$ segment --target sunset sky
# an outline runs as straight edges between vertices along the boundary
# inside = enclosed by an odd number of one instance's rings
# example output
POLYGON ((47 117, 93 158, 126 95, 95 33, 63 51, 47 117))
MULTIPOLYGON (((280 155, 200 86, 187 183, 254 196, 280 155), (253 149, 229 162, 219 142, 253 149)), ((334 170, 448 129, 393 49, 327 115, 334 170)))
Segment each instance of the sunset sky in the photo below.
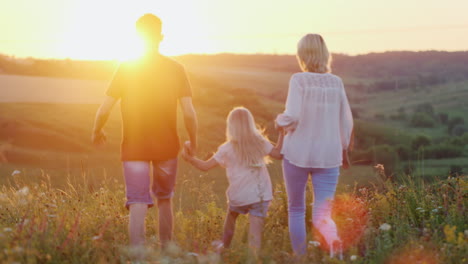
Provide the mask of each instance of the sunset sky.
POLYGON ((175 55, 189 53, 262 53, 291 54, 295 52, 297 42, 302 35, 311 32, 322 34, 327 42, 330 50, 336 53, 358 54, 391 50, 468 50, 468 0, 391 0, 243 0, 132 0, 1 0, 0 5, 0 53, 22 57, 93 59, 120 59, 135 56, 139 50, 133 24, 143 13, 154 13, 162 18, 165 39, 161 47, 162 54, 175 55))

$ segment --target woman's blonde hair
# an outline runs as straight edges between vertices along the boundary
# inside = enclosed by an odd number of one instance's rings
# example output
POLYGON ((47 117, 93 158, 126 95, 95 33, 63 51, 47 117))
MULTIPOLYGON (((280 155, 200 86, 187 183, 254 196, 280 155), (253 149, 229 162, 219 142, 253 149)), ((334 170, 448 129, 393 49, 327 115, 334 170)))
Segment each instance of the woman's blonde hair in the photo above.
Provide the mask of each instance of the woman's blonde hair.
POLYGON ((227 139, 232 145, 235 153, 241 160, 242 164, 255 167, 271 162, 265 154, 265 140, 268 140, 261 130, 256 125, 253 116, 249 110, 243 107, 235 107, 229 114, 227 118, 227 124, 226 135, 227 139))
POLYGON ((307 34, 298 42, 297 51, 297 58, 301 68, 303 71, 321 73, 326 73, 331 71, 331 56, 329 52, 325 42, 321 36, 317 34, 307 34))

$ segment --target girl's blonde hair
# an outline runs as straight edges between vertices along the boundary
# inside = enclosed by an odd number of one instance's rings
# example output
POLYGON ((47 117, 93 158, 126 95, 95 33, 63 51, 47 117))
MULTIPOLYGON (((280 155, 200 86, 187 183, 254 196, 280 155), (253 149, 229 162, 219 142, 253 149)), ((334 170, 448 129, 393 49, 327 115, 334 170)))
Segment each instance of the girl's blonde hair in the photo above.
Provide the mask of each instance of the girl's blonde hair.
POLYGON ((243 107, 235 107, 229 114, 227 118, 227 124, 226 135, 227 139, 232 145, 235 153, 240 159, 242 163, 248 166, 258 166, 270 162, 270 161, 264 152, 265 148, 265 140, 269 140, 264 135, 262 130, 258 129, 255 123, 253 116, 249 110, 243 107))
POLYGON ((325 42, 321 36, 317 34, 307 34, 298 42, 297 51, 297 58, 300 66, 302 70, 307 72, 326 73, 331 71, 331 56, 329 52, 325 42))

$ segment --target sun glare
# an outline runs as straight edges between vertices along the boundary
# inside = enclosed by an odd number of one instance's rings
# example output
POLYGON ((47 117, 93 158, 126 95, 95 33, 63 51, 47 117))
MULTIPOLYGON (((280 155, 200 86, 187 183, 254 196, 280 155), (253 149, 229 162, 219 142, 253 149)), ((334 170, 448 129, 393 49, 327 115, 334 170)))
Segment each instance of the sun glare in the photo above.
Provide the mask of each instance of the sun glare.
POLYGON ((144 43, 142 39, 136 33, 134 34, 129 34, 128 38, 119 45, 119 50, 117 53, 117 59, 120 60, 128 60, 135 59, 143 55, 144 51, 144 43))

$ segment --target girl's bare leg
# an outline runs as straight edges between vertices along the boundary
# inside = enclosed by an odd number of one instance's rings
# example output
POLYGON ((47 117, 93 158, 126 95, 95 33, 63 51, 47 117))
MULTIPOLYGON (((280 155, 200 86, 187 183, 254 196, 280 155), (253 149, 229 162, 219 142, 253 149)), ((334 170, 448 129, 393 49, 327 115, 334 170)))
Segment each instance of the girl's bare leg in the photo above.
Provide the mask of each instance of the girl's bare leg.
POLYGON ((263 229, 264 225, 264 219, 265 218, 256 216, 249 214, 249 246, 252 251, 253 251, 254 255, 257 255, 261 247, 263 229))
POLYGON ((224 226, 223 239, 222 243, 223 241, 224 248, 228 248, 230 246, 235 230, 235 226, 236 220, 239 214, 235 212, 229 210, 229 207, 228 210, 225 221, 224 226))

